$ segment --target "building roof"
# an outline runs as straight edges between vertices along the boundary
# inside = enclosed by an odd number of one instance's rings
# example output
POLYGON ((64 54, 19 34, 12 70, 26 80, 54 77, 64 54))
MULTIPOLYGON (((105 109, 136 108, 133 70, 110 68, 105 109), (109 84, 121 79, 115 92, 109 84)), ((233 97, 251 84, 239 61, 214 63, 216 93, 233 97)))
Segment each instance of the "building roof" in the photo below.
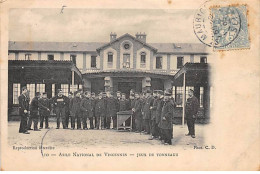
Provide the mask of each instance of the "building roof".
MULTIPOLYGON (((13 41, 9 41, 9 51, 32 51, 65 52, 96 52, 98 48, 99 49, 106 47, 106 46, 111 43, 99 42, 33 42, 13 41)), ((207 53, 205 44, 195 43, 147 43, 146 45, 152 48, 158 52, 156 53, 165 53, 176 54, 180 53, 187 54, 205 54, 207 53)))

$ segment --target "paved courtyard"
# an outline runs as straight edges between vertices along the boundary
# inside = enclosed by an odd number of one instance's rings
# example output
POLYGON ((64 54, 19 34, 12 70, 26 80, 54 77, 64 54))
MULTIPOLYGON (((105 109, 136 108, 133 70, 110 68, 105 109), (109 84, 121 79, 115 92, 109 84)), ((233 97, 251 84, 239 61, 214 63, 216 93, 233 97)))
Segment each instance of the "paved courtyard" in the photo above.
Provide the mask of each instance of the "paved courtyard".
MULTIPOLYGON (((121 147, 140 147, 149 148, 153 147, 160 148, 160 147, 164 148, 167 147, 157 140, 148 140, 149 135, 142 134, 133 132, 120 131, 112 130, 80 130, 60 129, 56 129, 56 122, 50 122, 51 129, 43 129, 40 131, 30 131, 30 135, 18 133, 19 125, 19 121, 9 121, 8 124, 8 133, 9 145, 14 146, 39 146, 41 142, 45 145, 58 147, 69 148, 83 148, 98 147, 102 148, 121 147)), ((204 125, 196 124, 196 137, 195 139, 183 135, 187 133, 187 129, 186 124, 184 128, 180 125, 173 125, 173 133, 174 137, 172 141, 173 145, 169 146, 168 144, 167 148, 192 149, 196 146, 203 145, 203 131, 208 125, 204 125)))

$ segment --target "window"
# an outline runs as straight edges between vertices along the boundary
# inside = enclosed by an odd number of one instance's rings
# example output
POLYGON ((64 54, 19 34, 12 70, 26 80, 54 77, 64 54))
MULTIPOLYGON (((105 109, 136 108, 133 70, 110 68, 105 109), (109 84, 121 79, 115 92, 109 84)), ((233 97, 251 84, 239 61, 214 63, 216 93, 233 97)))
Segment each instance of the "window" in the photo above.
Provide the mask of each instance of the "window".
POLYGON ((141 54, 141 65, 145 65, 146 61, 146 54, 147 53, 143 52, 141 54))
POLYGON ((177 57, 177 68, 179 69, 183 67, 183 57, 177 57))
POLYGON ((61 84, 61 88, 62 92, 63 95, 68 96, 69 92, 69 85, 67 84, 61 84))
POLYGON ((181 107, 182 106, 183 94, 183 87, 181 87, 177 86, 176 89, 176 103, 177 107, 181 107))
POLYGON ((31 54, 25 54, 25 60, 30 60, 31 56, 31 54))
POLYGON ((35 96, 35 84, 27 84, 27 88, 29 91, 30 102, 35 96))
POLYGON ((113 61, 113 54, 114 53, 110 52, 108 54, 108 63, 112 63, 113 61))
POLYGON ((130 47, 129 43, 125 43, 127 44, 124 44, 124 49, 128 50, 130 47))
POLYGON ((82 84, 79 84, 79 89, 82 89, 83 85, 82 87, 82 84))
POLYGON ((48 55, 48 60, 54 60, 54 56, 55 55, 52 54, 48 55))
POLYGON ((91 68, 96 68, 97 67, 96 64, 96 56, 91 56, 91 68))
POLYGON ((200 63, 207 63, 207 57, 203 56, 204 57, 200 57, 200 63))
POLYGON ((203 98, 204 94, 204 88, 202 87, 200 87, 200 107, 203 107, 203 102, 204 96, 203 98))
POLYGON ((76 55, 70 55, 70 59, 73 63, 74 64, 76 65, 76 55))
POLYGON ((13 104, 19 104, 19 102, 18 98, 20 94, 20 84, 18 83, 14 83, 13 86, 13 104))
POLYGON ((52 84, 52 97, 56 96, 55 95, 55 84, 52 84))
POLYGON ((156 69, 162 69, 162 57, 156 57, 156 69))
POLYGON ((41 93, 45 92, 45 84, 37 84, 36 87, 36 92, 40 92, 41 93))
POLYGON ((70 85, 70 91, 73 92, 77 91, 78 89, 78 85, 70 85))
POLYGON ((130 54, 123 54, 123 68, 130 68, 130 54))

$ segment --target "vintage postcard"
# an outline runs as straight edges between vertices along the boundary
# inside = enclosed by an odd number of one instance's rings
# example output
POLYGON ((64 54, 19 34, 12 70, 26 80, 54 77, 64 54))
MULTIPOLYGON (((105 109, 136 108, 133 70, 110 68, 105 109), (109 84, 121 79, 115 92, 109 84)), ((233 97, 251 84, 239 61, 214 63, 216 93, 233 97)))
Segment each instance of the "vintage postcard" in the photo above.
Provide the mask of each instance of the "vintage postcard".
POLYGON ((159 1, 153 0, 132 1, 120 0, 102 1, 64 0, 59 1, 29 0, 24 1, 12 0, 0 0, 0 31, 1 37, 0 75, 1 145, 0 158, 2 171, 52 170, 63 171, 147 171, 247 170, 254 171, 260 168, 260 162, 259 72, 260 68, 259 53, 259 1, 255 0, 163 0, 159 1))

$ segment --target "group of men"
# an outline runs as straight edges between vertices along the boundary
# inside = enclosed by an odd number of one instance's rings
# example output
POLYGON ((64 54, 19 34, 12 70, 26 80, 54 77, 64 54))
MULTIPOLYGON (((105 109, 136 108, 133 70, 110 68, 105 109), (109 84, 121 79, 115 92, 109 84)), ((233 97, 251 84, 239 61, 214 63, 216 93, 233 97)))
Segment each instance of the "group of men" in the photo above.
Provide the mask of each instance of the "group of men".
MULTIPOLYGON (((151 134, 150 140, 157 139, 162 141, 165 145, 172 144, 171 140, 173 136, 173 120, 175 113, 175 109, 176 105, 170 89, 164 91, 160 90, 156 90, 152 91, 148 90, 142 93, 135 92, 134 90, 130 90, 129 99, 126 98, 126 94, 119 91, 116 94, 116 98, 111 91, 104 92, 100 92, 97 98, 95 94, 88 91, 84 92, 81 90, 74 93, 70 93, 68 97, 62 94, 62 90, 58 90, 58 94, 49 100, 46 93, 42 93, 37 92, 29 105, 29 93, 26 87, 22 87, 22 93, 19 97, 19 112, 21 116, 21 120, 19 133, 29 134, 28 130, 40 131, 43 127, 43 123, 45 122, 45 128, 49 129, 48 121, 52 108, 55 113, 57 118, 57 125, 56 129, 60 129, 60 121, 64 130, 69 128, 69 118, 71 122, 71 129, 110 129, 112 124, 113 129, 117 129, 117 113, 123 111, 131 111, 132 115, 124 124, 129 125, 132 121, 132 130, 138 133, 151 134), (38 129, 38 122, 40 119, 40 129, 38 129), (33 129, 30 128, 34 122, 33 129), (88 120, 90 125, 88 126, 88 120)), ((186 103, 185 112, 189 133, 185 135, 195 138, 195 132, 194 125, 199 106, 197 98, 193 95, 194 91, 189 89, 189 97, 186 103)))

